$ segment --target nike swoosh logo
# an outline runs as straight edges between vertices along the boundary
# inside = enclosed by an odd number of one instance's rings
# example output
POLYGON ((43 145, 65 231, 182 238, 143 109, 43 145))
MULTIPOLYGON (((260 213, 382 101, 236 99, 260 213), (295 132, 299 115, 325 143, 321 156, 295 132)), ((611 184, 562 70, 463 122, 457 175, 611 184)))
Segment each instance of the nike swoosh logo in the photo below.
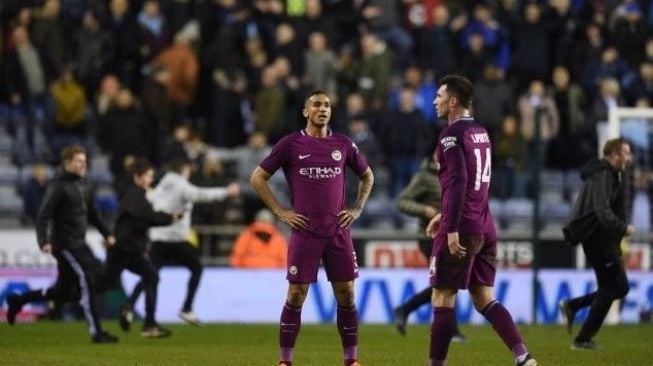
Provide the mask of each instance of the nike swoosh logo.
POLYGON ((302 160, 306 158, 311 156, 311 154, 304 155, 300 154, 299 157, 300 160, 302 160))

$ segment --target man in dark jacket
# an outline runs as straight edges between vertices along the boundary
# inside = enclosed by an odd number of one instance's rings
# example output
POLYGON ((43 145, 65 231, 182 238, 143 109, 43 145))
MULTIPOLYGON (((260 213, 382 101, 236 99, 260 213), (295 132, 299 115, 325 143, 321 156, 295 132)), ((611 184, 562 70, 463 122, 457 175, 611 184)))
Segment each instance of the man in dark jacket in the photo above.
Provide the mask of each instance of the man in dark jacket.
POLYGON ((58 276, 54 285, 47 289, 29 291, 21 295, 12 294, 8 296, 7 322, 13 325, 23 305, 30 302, 53 300, 62 302, 78 300, 88 321, 92 343, 114 343, 118 341, 117 337, 102 330, 93 295, 98 288, 94 275, 97 271, 97 262, 85 240, 88 223, 92 223, 105 238, 109 246, 116 243, 107 226, 100 220, 99 214, 94 205, 90 185, 85 178, 87 169, 85 149, 79 146, 73 145, 64 149, 61 154, 63 170, 48 186, 37 218, 36 227, 38 243, 43 252, 52 254, 57 260, 58 276))
POLYGON ((626 219, 624 184, 622 174, 632 159, 629 143, 624 139, 618 138, 607 141, 603 148, 603 158, 590 161, 581 170, 581 176, 584 181, 582 189, 572 212, 573 218, 563 230, 566 240, 573 244, 582 243, 584 252, 597 277, 598 288, 595 292, 573 299, 560 301, 559 306, 567 325, 567 330, 571 333, 575 315, 582 308, 590 306, 589 314, 579 333, 571 345, 571 349, 596 349, 596 344, 592 339, 599 330, 614 300, 625 297, 629 289, 628 282, 621 258, 620 242, 624 236, 628 236, 635 232, 635 227, 631 224, 627 224, 626 219))
MULTIPOLYGON (((150 227, 170 225, 180 216, 154 211, 146 196, 146 191, 150 190, 154 176, 154 171, 150 162, 143 158, 137 158, 128 167, 128 171, 131 181, 120 197, 120 206, 115 228, 116 244, 108 249, 105 276, 100 287, 104 289, 116 282, 125 268, 140 276, 144 284, 145 290, 146 314, 141 336, 149 338, 162 338, 170 335, 170 331, 159 326, 155 320, 155 315, 158 279, 157 270, 146 254, 148 241, 147 232, 150 227)), ((126 315, 130 314, 123 309, 120 325, 123 330, 129 330, 131 319, 126 315)))
MULTIPOLYGON (((412 178, 410 182, 400 193, 396 202, 397 209, 401 212, 420 219, 420 238, 418 242, 419 248, 427 260, 431 257, 431 252, 433 240, 425 236, 425 230, 430 220, 440 212, 441 190, 438 181, 436 164, 432 156, 422 160, 420 169, 412 178)), ((431 286, 416 294, 399 306, 394 309, 395 324, 400 334, 405 335, 408 315, 424 304, 430 304, 432 292, 431 286)), ((452 339, 453 342, 466 342, 466 338, 456 326, 455 333, 452 339)))

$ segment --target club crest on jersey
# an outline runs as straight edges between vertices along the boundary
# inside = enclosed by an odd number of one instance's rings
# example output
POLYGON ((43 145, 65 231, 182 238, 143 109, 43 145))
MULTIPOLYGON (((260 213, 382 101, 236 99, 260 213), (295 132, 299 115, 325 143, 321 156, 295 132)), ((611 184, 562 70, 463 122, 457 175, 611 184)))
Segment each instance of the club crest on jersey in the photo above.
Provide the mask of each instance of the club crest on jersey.
POLYGON ((448 149, 457 145, 457 140, 456 136, 447 136, 443 138, 440 141, 444 150, 446 151, 448 149))
POLYGON ((331 154, 332 158, 336 161, 340 161, 342 158, 342 153, 338 150, 334 150, 331 154))
POLYGON ((294 266, 289 267, 289 268, 288 272, 292 275, 296 275, 298 273, 298 269, 297 267, 293 265, 294 266))

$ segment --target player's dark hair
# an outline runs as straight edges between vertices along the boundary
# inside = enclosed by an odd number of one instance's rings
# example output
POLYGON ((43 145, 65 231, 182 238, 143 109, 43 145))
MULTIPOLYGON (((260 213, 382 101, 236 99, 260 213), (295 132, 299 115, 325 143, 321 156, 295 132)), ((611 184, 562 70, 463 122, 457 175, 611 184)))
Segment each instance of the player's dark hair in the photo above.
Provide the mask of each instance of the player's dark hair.
POLYGON ((603 156, 606 157, 611 155, 617 152, 621 149, 622 145, 630 145, 628 141, 629 140, 627 140, 623 138, 616 138, 608 140, 604 145, 603 150, 603 156))
POLYGON ((126 170, 128 175, 132 177, 135 175, 140 176, 149 170, 154 168, 149 160, 145 158, 134 158, 132 162, 126 166, 126 170))
POLYGON ((320 90, 316 90, 312 92, 305 98, 304 102, 304 106, 306 106, 308 103, 310 98, 317 95, 324 95, 328 97, 328 94, 324 91, 320 90))
POLYGON ((173 171, 177 173, 181 173, 184 168, 188 166, 192 167, 193 164, 189 159, 185 158, 176 158, 169 162, 168 166, 170 171, 173 171))
POLYGON ((86 149, 83 147, 79 145, 71 145, 67 146, 62 150, 60 154, 60 158, 62 162, 67 162, 71 161, 74 157, 74 156, 78 154, 82 154, 86 155, 86 149))
POLYGON ((473 97, 473 87, 471 82, 465 77, 461 75, 454 74, 450 74, 443 77, 439 82, 441 86, 445 85, 447 86, 446 90, 448 94, 453 96, 457 98, 460 104, 464 108, 471 108, 473 97))

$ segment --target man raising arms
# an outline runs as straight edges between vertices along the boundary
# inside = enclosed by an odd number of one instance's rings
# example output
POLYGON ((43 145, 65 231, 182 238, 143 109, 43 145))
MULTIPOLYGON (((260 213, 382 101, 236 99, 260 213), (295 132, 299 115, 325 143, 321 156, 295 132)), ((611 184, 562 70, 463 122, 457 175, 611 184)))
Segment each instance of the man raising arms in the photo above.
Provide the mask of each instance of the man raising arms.
POLYGON ((288 135, 277 143, 268 157, 264 159, 251 175, 251 183, 262 200, 281 221, 291 226, 292 232, 288 251, 287 278, 289 283, 286 302, 283 308, 280 321, 280 366, 291 366, 294 347, 301 323, 301 309, 308 292, 309 284, 316 281, 319 264, 321 259, 337 300, 337 325, 342 342, 344 366, 361 366, 357 361, 358 318, 354 302, 354 279, 359 275, 350 231, 351 224, 359 217, 372 189, 374 178, 371 170, 355 144, 346 136, 332 132, 328 127, 331 116, 331 104, 328 96, 323 91, 315 91, 305 101, 303 115, 307 121, 306 128, 288 135), (286 209, 282 207, 266 182, 280 167, 283 171, 290 188, 292 209, 286 209), (345 208, 344 167, 350 167, 360 178, 356 202, 352 208, 345 208))
POLYGON ((509 312, 494 298, 492 289, 496 272, 496 232, 488 204, 488 191, 491 175, 491 145, 486 129, 475 122, 470 113, 473 91, 472 85, 464 76, 448 75, 442 79, 433 103, 440 118, 447 118, 448 124, 440 134, 436 154, 439 167, 439 178, 442 191, 442 212, 432 219, 426 229, 427 234, 435 238, 430 263, 430 283, 433 288, 432 301, 434 309, 430 343, 430 366, 445 366, 448 348, 456 328, 455 307, 456 294, 459 289, 469 289, 475 307, 488 321, 514 355, 516 366, 536 366, 537 362, 529 354, 509 312))

